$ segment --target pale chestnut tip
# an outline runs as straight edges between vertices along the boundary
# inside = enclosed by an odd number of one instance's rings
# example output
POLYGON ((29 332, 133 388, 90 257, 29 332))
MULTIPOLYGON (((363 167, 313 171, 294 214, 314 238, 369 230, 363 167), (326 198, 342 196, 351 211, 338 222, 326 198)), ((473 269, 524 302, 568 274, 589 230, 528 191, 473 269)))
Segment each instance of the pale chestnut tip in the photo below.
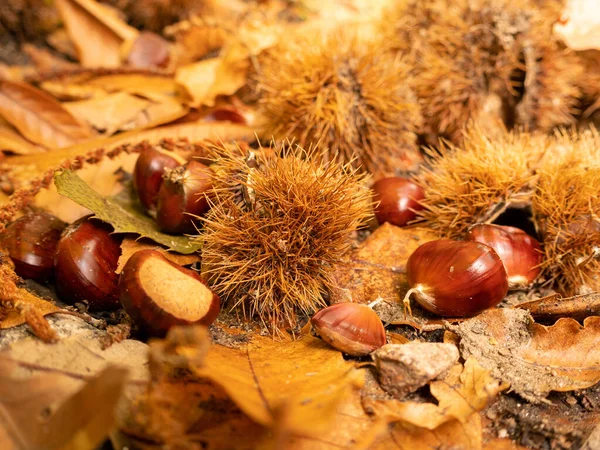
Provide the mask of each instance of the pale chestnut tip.
POLYGON ((471 228, 467 234, 467 240, 480 242, 493 248, 501 259, 507 272, 509 289, 522 289, 527 287, 537 278, 541 269, 542 255, 540 243, 534 238, 519 228, 489 224, 477 224, 471 228))
POLYGON ((365 356, 386 344, 386 334, 382 323, 375 311, 367 305, 347 302, 335 304, 320 310, 312 316, 311 323, 315 331, 322 339, 333 347, 351 356, 365 356))
POLYGON ((477 242, 440 239, 428 242, 417 248, 409 258, 407 264, 407 277, 410 288, 405 298, 405 306, 412 297, 424 308, 437 315, 448 317, 466 317, 471 316, 496 305, 506 296, 508 289, 508 281, 506 271, 500 258, 491 247, 477 242))
POLYGON ((220 301, 218 296, 210 289, 196 272, 182 267, 170 261, 159 252, 155 250, 144 250, 136 253, 127 261, 120 276, 119 285, 120 299, 124 308, 138 326, 144 329, 151 335, 162 336, 172 327, 178 325, 210 325, 216 318, 220 309, 220 301))

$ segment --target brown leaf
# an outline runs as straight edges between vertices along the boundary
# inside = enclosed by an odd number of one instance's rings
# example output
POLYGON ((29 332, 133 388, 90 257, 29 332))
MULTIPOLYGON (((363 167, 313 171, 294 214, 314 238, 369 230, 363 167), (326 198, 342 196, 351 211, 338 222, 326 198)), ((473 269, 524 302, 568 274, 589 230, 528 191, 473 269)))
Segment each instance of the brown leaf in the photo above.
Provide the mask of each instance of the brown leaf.
POLYGON ((153 127, 176 120, 188 112, 188 108, 184 106, 178 101, 172 99, 160 103, 156 103, 122 92, 118 92, 106 96, 82 101, 65 103, 62 105, 75 116, 84 119, 97 130, 103 132, 107 135, 111 135, 118 131, 126 131, 153 127))
POLYGON ((245 351, 218 346, 211 350, 201 366, 194 368, 195 373, 202 378, 208 378, 222 387, 242 411, 260 424, 271 427, 280 427, 287 432, 303 436, 317 436, 327 430, 329 421, 334 417, 338 403, 357 386, 361 384, 362 374, 351 369, 353 365, 345 361, 339 353, 320 340, 305 334, 300 340, 282 343, 269 338, 256 336, 245 351))
POLYGON ((97 376, 84 383, 76 382, 58 374, 43 374, 31 377, 23 377, 22 370, 16 362, 4 356, 0 361, 0 422, 8 433, 5 437, 8 441, 0 442, 2 448, 59 448, 64 450, 82 448, 95 448, 106 438, 114 422, 114 410, 125 382, 126 372, 123 368, 109 367, 97 376))
POLYGON ((496 377, 510 383, 511 389, 530 401, 535 402, 543 401, 550 391, 567 391, 586 388, 600 381, 600 317, 588 317, 582 326, 574 320, 569 318, 559 319, 554 326, 544 326, 534 323, 528 312, 520 309, 498 309, 487 311, 452 328, 460 337, 461 352, 463 356, 473 356, 496 377))
POLYGON ((587 317, 600 314, 600 293, 591 293, 567 298, 563 298, 558 294, 551 295, 540 299, 518 304, 513 307, 527 310, 536 319, 543 321, 555 321, 560 318, 565 317, 570 317, 578 320, 582 320, 587 317))
POLYGON ((196 254, 185 255, 168 251, 154 242, 148 240, 142 239, 125 238, 121 244, 121 256, 119 257, 118 266, 115 272, 120 273, 128 260, 133 254, 139 251, 150 249, 158 250, 160 252, 169 260, 179 265, 189 265, 200 261, 200 256, 196 254))
POLYGON ((62 105, 49 95, 25 83, 0 80, 0 114, 28 139, 33 142, 52 148, 60 148, 69 146, 92 137, 93 132, 69 113, 62 105))
POLYGON ((18 154, 23 155, 45 153, 47 150, 43 147, 32 143, 23 138, 12 126, 0 123, 0 151, 9 151, 18 154))
POLYGON ((366 409, 391 422, 401 422, 430 430, 435 430, 443 424, 453 421, 467 423, 470 417, 484 408, 500 392, 506 388, 490 375, 490 371, 485 369, 473 358, 468 358, 463 367, 456 365, 442 381, 435 381, 430 383, 431 394, 438 400, 438 404, 407 401, 366 399, 364 402, 366 409))
POLYGON ((55 55, 49 51, 45 49, 37 47, 31 44, 22 44, 22 51, 27 54, 39 72, 46 73, 50 73, 60 71, 73 70, 79 67, 79 66, 55 55))
POLYGON ((137 30, 125 24, 122 20, 115 16, 114 12, 106 7, 91 0, 57 0, 56 5, 60 13, 70 37, 78 52, 79 60, 84 67, 119 67, 121 63, 121 46, 125 40, 133 40, 138 34, 137 30))
MULTIPOLYGON (((126 132, 110 138, 96 139, 54 152, 49 153, 42 158, 31 155, 14 157, 6 160, 6 167, 28 167, 27 176, 33 176, 59 164, 65 159, 75 157, 100 148, 110 150, 127 143, 135 144, 145 140, 154 145, 165 139, 186 139, 193 143, 206 140, 227 141, 235 140, 252 142, 256 138, 252 129, 246 126, 220 122, 211 123, 189 123, 166 126, 149 130, 126 132)), ((130 164, 123 163, 124 170, 131 171, 135 162, 135 155, 130 164)), ((108 195, 99 190, 94 183, 87 183, 104 195, 108 195)))
POLYGON ((106 74, 103 70, 90 70, 88 71, 45 81, 41 84, 42 88, 62 100, 81 100, 104 96, 108 93, 123 92, 150 100, 159 103, 172 100, 179 100, 182 104, 188 101, 189 97, 184 88, 175 81, 172 77, 154 73, 139 71, 119 71, 113 74, 106 74))

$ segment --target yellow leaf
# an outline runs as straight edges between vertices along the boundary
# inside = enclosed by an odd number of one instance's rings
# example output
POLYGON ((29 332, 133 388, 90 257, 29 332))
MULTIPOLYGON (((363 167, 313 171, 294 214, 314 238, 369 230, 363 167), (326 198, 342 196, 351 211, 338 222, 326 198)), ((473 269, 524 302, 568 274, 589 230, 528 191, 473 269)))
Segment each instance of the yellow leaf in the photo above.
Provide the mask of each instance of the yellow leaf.
POLYGON ((0 123, 0 151, 9 151, 14 153, 23 155, 32 154, 37 154, 46 152, 46 149, 41 146, 36 145, 30 142, 25 139, 11 127, 0 123))
POLYGON ((354 369, 352 364, 345 361, 339 353, 320 340, 305 334, 300 340, 282 343, 269 338, 256 336, 245 350, 233 349, 221 346, 214 347, 200 366, 194 368, 197 375, 211 380, 222 387, 239 407, 254 420, 263 425, 273 427, 277 426, 291 433, 306 436, 315 436, 327 430, 329 421, 335 416, 338 403, 356 387, 362 384, 362 374, 354 369))

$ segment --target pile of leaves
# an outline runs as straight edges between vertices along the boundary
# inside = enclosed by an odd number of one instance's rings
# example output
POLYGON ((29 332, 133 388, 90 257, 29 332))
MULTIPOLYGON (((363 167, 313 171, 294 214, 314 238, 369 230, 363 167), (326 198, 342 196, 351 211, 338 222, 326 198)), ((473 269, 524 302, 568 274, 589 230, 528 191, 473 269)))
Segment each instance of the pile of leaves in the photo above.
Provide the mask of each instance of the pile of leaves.
POLYGON ((0 248, 0 349, 0 443, 2 448, 77 448, 306 449, 439 449, 598 448, 600 440, 600 288, 598 280, 598 207, 600 137, 593 127, 600 91, 594 21, 600 18, 580 10, 586 2, 531 1, 515 6, 504 0, 350 1, 178 1, 9 0, 0 15, 0 166, 0 229, 31 208, 43 208, 69 223, 91 211, 124 236, 119 271, 135 251, 155 247, 178 265, 209 265, 213 286, 224 288, 226 307, 212 327, 176 327, 163 339, 147 339, 123 312, 95 313, 63 302, 52 288, 18 277, 9 258, 0 248), (408 257, 420 244, 437 238, 461 236, 472 223, 525 218, 542 242, 545 254, 540 281, 530 289, 508 295, 500 306, 469 319, 443 320, 414 307, 414 316, 406 317, 401 301, 408 288, 405 272, 408 257), (207 237, 165 235, 138 207, 129 179, 139 152, 157 147, 213 163, 220 192, 206 221, 207 237), (352 359, 329 346, 312 332, 307 320, 316 307, 343 301, 372 303, 386 326, 388 345, 368 358, 352 359), (419 224, 404 228, 371 222, 369 183, 385 175, 411 173, 426 192, 419 224), (227 270, 248 270, 247 257, 267 241, 287 255, 311 251, 286 279, 286 265, 262 264, 260 277, 227 270), (278 214, 284 208, 295 227, 314 230, 312 241, 279 224, 278 214), (235 234, 239 247, 227 246, 232 211, 248 223, 235 234), (259 154, 257 166, 236 158, 241 154, 259 154), (272 220, 266 233, 251 233, 266 217, 272 220), (249 253, 243 237, 252 234, 258 243, 249 253), (242 296, 270 285, 269 296, 242 296), (292 193, 297 202, 280 203, 280 192, 292 193), (280 313, 289 327, 272 330, 280 313), (215 263, 225 254, 236 260, 230 265, 215 263), (581 234, 581 219, 593 232, 581 234))

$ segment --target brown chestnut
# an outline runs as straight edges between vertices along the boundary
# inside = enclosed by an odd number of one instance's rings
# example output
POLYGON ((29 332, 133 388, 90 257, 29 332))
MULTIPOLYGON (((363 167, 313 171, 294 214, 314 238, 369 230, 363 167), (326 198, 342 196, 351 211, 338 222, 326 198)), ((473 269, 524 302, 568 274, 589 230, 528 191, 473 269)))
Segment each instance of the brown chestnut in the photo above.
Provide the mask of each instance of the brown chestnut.
POLYGON ((410 256, 407 263, 407 277, 410 288, 403 301, 410 312, 409 299, 412 295, 422 307, 438 315, 450 317, 466 317, 471 316, 496 305, 506 296, 508 289, 507 274, 501 259, 491 247, 477 242, 440 239, 428 242, 417 248, 410 256))
POLYGON ((509 289, 517 289, 524 288, 531 284, 539 274, 542 260, 541 248, 539 242, 519 228, 489 224, 477 224, 471 228, 467 234, 467 240, 480 242, 493 248, 501 259, 507 272, 509 289))
POLYGON ((147 147, 141 151, 134 168, 133 177, 133 183, 138 195, 140 201, 145 210, 152 213, 156 208, 158 197, 158 193, 163 181, 163 176, 165 169, 172 169, 186 163, 182 157, 175 153, 155 147, 147 147))
POLYGON ((372 187, 374 194, 374 200, 378 202, 375 208, 375 215, 380 225, 386 222, 398 226, 405 226, 409 222, 415 219, 417 211, 423 208, 419 202, 424 198, 424 189, 409 179, 400 177, 389 177, 378 180, 372 187))
POLYGON ((163 182, 159 192, 158 199, 156 221, 161 230, 171 233, 193 233, 196 229, 193 219, 193 215, 200 216, 207 212, 209 208, 208 194, 212 188, 212 170, 207 166, 197 161, 190 161, 184 166, 178 167, 172 170, 166 170, 163 182))
POLYGON ((113 230, 111 226, 86 215, 66 228, 59 242, 55 260, 55 274, 57 290, 61 299, 68 303, 87 301, 91 310, 105 310, 114 309, 120 307, 118 292, 118 274, 115 272, 121 252, 119 239, 111 234, 113 230))
POLYGON ((169 42, 156 33, 145 31, 142 31, 133 42, 127 60, 127 64, 134 67, 143 69, 164 68, 168 66, 170 61, 170 49, 169 42))
POLYGON ((381 321, 373 309, 367 305, 356 303, 347 302, 335 304, 320 310, 311 318, 311 323, 318 335, 326 342, 335 348, 351 356, 365 356, 386 344, 386 333, 381 321))
POLYGON ((0 245, 6 249, 15 266, 15 271, 20 277, 34 280, 40 282, 46 282, 52 279, 54 268, 54 259, 60 237, 67 224, 51 214, 40 211, 26 214, 8 225, 0 238, 0 245))
POLYGON ((208 287, 200 276, 195 271, 184 268, 170 261, 159 252, 155 250, 143 250, 137 252, 127 261, 120 276, 119 287, 121 303, 134 322, 154 336, 163 336, 172 326, 193 324, 210 325, 216 318, 220 309, 220 301, 218 296, 208 287))

